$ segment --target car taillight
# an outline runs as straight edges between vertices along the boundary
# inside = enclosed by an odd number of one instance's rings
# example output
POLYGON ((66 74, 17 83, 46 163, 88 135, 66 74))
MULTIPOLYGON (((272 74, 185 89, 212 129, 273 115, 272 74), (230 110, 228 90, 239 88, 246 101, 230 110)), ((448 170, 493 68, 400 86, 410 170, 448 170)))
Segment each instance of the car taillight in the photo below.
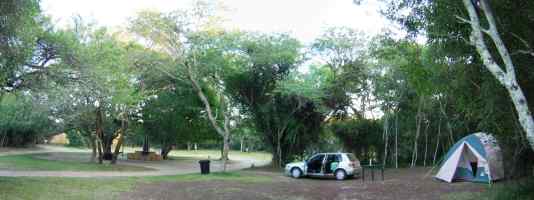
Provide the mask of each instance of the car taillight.
POLYGON ((355 168, 356 167, 355 163, 351 162, 349 165, 350 167, 355 168))

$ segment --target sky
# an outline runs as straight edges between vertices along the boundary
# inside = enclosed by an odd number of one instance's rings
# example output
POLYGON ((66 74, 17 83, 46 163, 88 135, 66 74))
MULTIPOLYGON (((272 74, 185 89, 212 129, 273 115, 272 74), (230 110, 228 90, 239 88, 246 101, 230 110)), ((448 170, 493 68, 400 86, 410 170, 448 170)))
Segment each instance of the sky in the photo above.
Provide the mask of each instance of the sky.
MULTIPOLYGON (((378 13, 379 5, 376 1, 368 0, 361 5, 356 5, 350 0, 221 0, 222 4, 229 10, 222 15, 226 20, 224 27, 230 29, 237 29, 249 31, 268 32, 281 32, 288 33, 306 43, 310 43, 322 33, 327 27, 336 26, 346 26, 362 30, 371 35, 380 33, 384 29, 393 26, 378 13)), ((112 27, 124 26, 129 18, 135 15, 139 11, 147 9, 167 12, 191 6, 191 0, 42 0, 42 7, 45 13, 53 17, 54 21, 62 26, 69 23, 73 16, 79 15, 86 20, 94 20, 100 25, 112 27)))

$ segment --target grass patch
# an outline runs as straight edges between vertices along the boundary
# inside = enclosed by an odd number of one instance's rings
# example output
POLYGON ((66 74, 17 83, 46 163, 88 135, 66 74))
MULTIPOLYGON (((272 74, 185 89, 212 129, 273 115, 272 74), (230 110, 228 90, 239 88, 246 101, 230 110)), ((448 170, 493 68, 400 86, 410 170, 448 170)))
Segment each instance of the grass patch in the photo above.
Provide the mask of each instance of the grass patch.
POLYGON ((2 177, 0 180, 0 199, 19 200, 50 199, 77 199, 81 200, 98 199, 102 200, 115 199, 120 192, 128 191, 134 186, 135 180, 134 178, 95 179, 75 178, 50 178, 52 177, 42 178, 16 177, 2 177))
POLYGON ((444 199, 449 200, 505 200, 534 200, 534 180, 525 179, 525 180, 505 182, 499 183, 489 187, 485 192, 469 192, 455 193, 447 195, 444 199))
MULTIPOLYGON (((221 154, 219 150, 199 150, 195 151, 179 150, 172 150, 169 154, 169 156, 178 157, 182 157, 200 159, 208 159, 208 157, 211 159, 217 159, 219 158, 221 154)), ((233 151, 229 151, 229 157, 231 161, 233 158, 248 158, 256 160, 259 160, 270 161, 272 156, 268 153, 262 152, 247 152, 233 151)))
POLYGON ((87 162, 75 161, 68 161, 48 160, 35 157, 40 154, 32 154, 30 155, 22 155, 4 156, 0 156, 0 169, 15 170, 23 170, 30 171, 28 170, 45 171, 143 171, 152 170, 154 169, 144 167, 125 165, 118 164, 114 165, 106 164, 100 164, 87 162))
POLYGON ((61 199, 78 199, 80 200, 93 199, 105 200, 116 199, 121 192, 131 191, 137 183, 173 182, 218 181, 247 182, 261 182, 273 180, 271 177, 256 175, 244 172, 229 172, 227 173, 214 173, 207 175, 194 174, 186 175, 167 176, 145 177, 113 178, 70 178, 48 177, 0 177, 0 199, 18 200, 61 199))

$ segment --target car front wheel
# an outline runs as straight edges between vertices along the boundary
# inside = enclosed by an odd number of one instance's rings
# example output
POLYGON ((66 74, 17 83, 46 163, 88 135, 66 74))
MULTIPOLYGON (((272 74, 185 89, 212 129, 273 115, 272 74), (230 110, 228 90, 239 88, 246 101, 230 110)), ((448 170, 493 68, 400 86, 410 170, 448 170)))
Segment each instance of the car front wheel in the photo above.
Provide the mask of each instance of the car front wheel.
POLYGON ((291 176, 294 178, 300 178, 302 174, 302 171, 301 170, 297 168, 293 168, 291 171, 291 176))
POLYGON ((335 176, 337 180, 344 180, 347 176, 345 171, 341 169, 339 171, 338 169, 335 173, 335 176))

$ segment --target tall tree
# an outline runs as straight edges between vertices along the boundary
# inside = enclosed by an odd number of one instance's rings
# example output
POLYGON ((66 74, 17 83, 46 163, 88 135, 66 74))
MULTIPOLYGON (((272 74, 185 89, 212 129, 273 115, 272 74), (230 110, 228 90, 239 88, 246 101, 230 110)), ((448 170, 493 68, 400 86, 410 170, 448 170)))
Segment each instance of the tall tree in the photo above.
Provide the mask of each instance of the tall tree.
MULTIPOLYGON (((511 98, 517 113, 521 125, 526 135, 532 150, 534 150, 534 120, 530 111, 527 100, 516 77, 516 68, 506 45, 502 39, 497 28, 497 23, 491 7, 487 0, 474 1, 468 0, 462 0, 468 12, 470 20, 459 17, 458 18, 464 22, 469 23, 472 29, 470 40, 477 50, 484 64, 484 65, 499 82, 500 84, 506 88, 511 98), (499 64, 492 54, 484 38, 484 34, 487 34, 497 49, 499 58, 501 59, 505 68, 501 67, 502 64, 499 64), (483 28, 482 22, 479 15, 479 10, 482 11, 488 25, 488 28, 483 28)), ((526 53, 534 56, 534 51, 529 49, 526 53)), ((526 47, 529 47, 528 43, 525 40, 526 47)))
POLYGON ((240 38, 234 52, 242 52, 242 62, 236 72, 227 78, 228 89, 232 92, 233 96, 254 120, 255 126, 263 135, 270 147, 273 154, 272 166, 280 167, 283 163, 289 160, 291 155, 303 153, 304 141, 311 141, 318 133, 322 119, 322 113, 318 111, 320 105, 316 104, 319 96, 314 94, 316 82, 296 77, 290 78, 289 73, 296 69, 302 58, 300 52, 301 45, 298 41, 284 34, 265 35, 261 34, 250 34, 240 38))
POLYGON ((175 68, 170 70, 167 68, 158 68, 163 73, 177 80, 186 80, 196 92, 198 97, 204 105, 204 109, 210 123, 223 140, 223 149, 221 157, 223 164, 223 170, 226 170, 228 156, 231 131, 229 126, 234 109, 224 86, 224 77, 228 67, 234 61, 221 54, 222 48, 219 46, 225 44, 218 35, 221 34, 213 23, 215 18, 214 13, 215 5, 208 2, 197 1, 192 9, 179 10, 169 13, 163 13, 147 11, 141 12, 131 22, 130 28, 135 34, 148 42, 148 47, 165 53, 169 55, 175 68), (217 102, 210 101, 207 94, 208 90, 212 90, 218 98, 216 98, 217 102))
POLYGON ((35 46, 37 45, 37 37, 43 30, 40 22, 43 18, 40 12, 41 12, 38 0, 25 0, 21 1, 17 0, 5 0, 0 5, 0 81, 2 85, 2 89, 0 90, 3 94, 5 86, 12 87, 17 84, 16 79, 16 71, 20 72, 26 64, 31 60, 35 46))

